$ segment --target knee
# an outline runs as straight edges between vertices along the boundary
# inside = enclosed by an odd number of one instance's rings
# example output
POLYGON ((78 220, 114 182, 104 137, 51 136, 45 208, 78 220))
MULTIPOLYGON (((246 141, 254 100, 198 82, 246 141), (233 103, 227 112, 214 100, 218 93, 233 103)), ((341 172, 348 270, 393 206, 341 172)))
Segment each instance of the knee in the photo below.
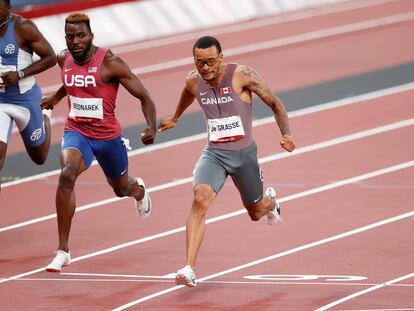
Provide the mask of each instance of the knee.
POLYGON ((44 150, 42 150, 35 152, 35 153, 31 151, 30 150, 29 155, 33 162, 38 165, 43 165, 46 161, 48 153, 48 152, 44 150))
POLYGON ((76 175, 69 169, 65 167, 63 167, 61 173, 59 177, 59 186, 63 188, 69 189, 73 189, 75 184, 76 179, 76 175))
POLYGON ((200 192, 195 192, 193 201, 195 205, 200 206, 204 206, 208 205, 210 200, 209 201, 209 197, 206 193, 200 192))
POLYGON ((39 157, 33 157, 32 159, 35 164, 39 165, 43 165, 45 163, 47 156, 45 155, 44 157, 43 155, 39 157))
POLYGON ((192 208, 192 212, 198 214, 200 217, 204 217, 206 215, 210 202, 209 197, 201 193, 195 193, 194 196, 192 208))

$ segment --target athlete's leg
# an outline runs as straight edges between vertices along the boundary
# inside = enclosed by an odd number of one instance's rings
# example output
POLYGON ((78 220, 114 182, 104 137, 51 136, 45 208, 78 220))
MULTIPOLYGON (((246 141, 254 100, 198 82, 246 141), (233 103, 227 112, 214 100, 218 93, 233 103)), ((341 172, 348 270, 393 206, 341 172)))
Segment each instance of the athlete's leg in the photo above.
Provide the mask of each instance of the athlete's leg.
POLYGON ((32 146, 25 144, 26 149, 28 154, 34 163, 41 165, 42 164, 46 161, 50 146, 51 136, 51 129, 50 120, 49 116, 45 115, 43 115, 43 123, 45 135, 45 140, 40 145, 36 146, 32 146))
POLYGON ((61 172, 59 177, 59 181, 56 194, 56 206, 58 225, 59 241, 59 245, 58 249, 67 252, 69 251, 68 242, 72 219, 73 218, 76 206, 76 201, 74 188, 77 177, 90 166, 93 159, 93 152, 88 139, 80 133, 74 132, 65 132, 63 140, 61 156, 61 172))
POLYGON ((199 184, 194 187, 193 191, 194 195, 191 211, 186 223, 186 265, 190 265, 194 269, 196 265, 196 261, 199 250, 204 236, 205 230, 205 220, 208 208, 212 203, 216 196, 215 192, 211 186, 207 184, 199 184))
POLYGON ((7 150, 7 144, 5 142, 1 141, 0 142, 0 171, 1 171, 4 165, 6 152, 7 150))
POLYGON ((227 177, 227 173, 225 169, 221 164, 219 157, 213 150, 206 148, 203 152, 195 167, 193 183, 193 198, 191 211, 186 223, 186 263, 194 269, 196 265, 196 260, 205 232, 205 220, 208 208, 212 203, 217 194, 221 189, 224 184, 227 177))
POLYGON ((118 197, 125 197, 123 196, 133 197, 138 201, 142 199, 144 196, 145 191, 143 186, 138 185, 137 180, 134 178, 128 175, 128 158, 126 149, 121 137, 114 138, 116 139, 102 141, 98 140, 93 140, 92 143, 94 155, 104 172, 108 182, 118 197))
POLYGON ((68 243, 72 219, 74 215, 76 206, 76 199, 74 189, 76 180, 81 173, 87 169, 87 167, 80 151, 73 148, 64 148, 61 153, 61 172, 59 177, 59 181, 56 193, 56 206, 58 226, 59 242, 58 249, 69 253, 69 248, 68 243))
POLYGON ((258 203, 251 204, 243 203, 245 208, 246 208, 250 217, 252 221, 257 221, 260 219, 270 211, 274 209, 275 207, 275 202, 272 198, 267 195, 264 195, 258 203))
POLYGON ((46 267, 46 271, 51 272, 60 272, 63 267, 71 263, 71 258, 68 243, 72 219, 75 213, 76 203, 74 189, 75 182, 77 178, 83 171, 87 169, 81 153, 78 149, 70 148, 63 148, 61 155, 61 172, 59 177, 59 181, 56 194, 56 205, 58 228, 59 241, 58 250, 55 257, 50 264, 46 267))
POLYGON ((275 208, 275 202, 273 198, 263 193, 263 174, 259 165, 257 157, 257 147, 254 142, 251 146, 241 151, 240 166, 235 169, 231 176, 241 196, 245 208, 246 208, 251 220, 257 221, 262 217, 275 208))
POLYGON ((106 177, 109 184, 113 189, 115 194, 119 197, 125 197, 123 196, 134 197, 139 202, 144 196, 144 188, 138 184, 136 179, 128 175, 128 170, 123 175, 117 178, 111 178, 107 176, 106 177))
POLYGON ((16 123, 20 131, 28 154, 34 163, 41 165, 46 161, 50 145, 51 133, 50 118, 51 114, 51 110, 45 110, 46 115, 43 114, 40 106, 42 95, 40 88, 36 86, 22 96, 19 108, 25 110, 20 111, 20 115, 16 117, 16 123))
POLYGON ((6 154, 9 139, 10 139, 13 123, 12 119, 8 114, 3 105, 1 105, 0 108, 0 172, 4 166, 6 154))

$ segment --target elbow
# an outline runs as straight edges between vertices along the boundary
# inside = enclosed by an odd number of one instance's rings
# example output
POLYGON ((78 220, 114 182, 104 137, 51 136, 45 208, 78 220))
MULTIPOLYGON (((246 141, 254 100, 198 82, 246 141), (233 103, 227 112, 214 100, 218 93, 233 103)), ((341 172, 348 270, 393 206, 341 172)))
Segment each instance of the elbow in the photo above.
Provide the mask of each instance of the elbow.
POLYGON ((50 67, 52 67, 56 65, 57 63, 57 57, 54 53, 51 57, 50 62, 50 67))
POLYGON ((45 66, 47 69, 52 67, 56 65, 57 63, 57 58, 55 54, 54 54, 47 56, 44 60, 45 66))

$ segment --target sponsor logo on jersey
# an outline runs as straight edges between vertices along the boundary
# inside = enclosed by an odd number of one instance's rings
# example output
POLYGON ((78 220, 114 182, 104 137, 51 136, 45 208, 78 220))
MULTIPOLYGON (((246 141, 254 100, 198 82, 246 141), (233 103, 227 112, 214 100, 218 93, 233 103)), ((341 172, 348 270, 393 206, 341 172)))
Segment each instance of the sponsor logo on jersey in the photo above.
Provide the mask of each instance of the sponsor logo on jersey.
POLYGON ((86 87, 92 86, 95 87, 97 86, 96 83, 95 77, 91 75, 85 75, 87 76, 80 75, 74 74, 76 75, 71 75, 65 74, 64 77, 64 81, 66 86, 86 87))
POLYGON ((5 53, 8 54, 13 54, 15 51, 15 45, 14 45, 10 43, 11 44, 7 44, 5 48, 5 53))

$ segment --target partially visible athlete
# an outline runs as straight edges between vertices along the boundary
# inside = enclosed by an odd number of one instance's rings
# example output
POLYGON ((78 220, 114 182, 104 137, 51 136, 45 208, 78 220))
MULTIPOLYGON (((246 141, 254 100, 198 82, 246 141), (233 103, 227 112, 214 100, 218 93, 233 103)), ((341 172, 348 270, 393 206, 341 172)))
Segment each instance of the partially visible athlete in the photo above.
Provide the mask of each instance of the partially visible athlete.
POLYGON ((68 49, 63 51, 58 57, 58 63, 62 69, 61 74, 63 84, 56 93, 43 100, 42 107, 51 110, 63 97, 68 96, 69 113, 65 125, 61 156, 61 170, 56 195, 56 207, 58 224, 59 242, 57 253, 52 262, 45 269, 50 272, 59 272, 63 266, 70 264, 70 255, 68 242, 71 224, 76 209, 74 186, 79 175, 89 168, 95 156, 104 173, 109 184, 113 189, 116 195, 120 197, 127 196, 134 198, 138 213, 144 218, 151 213, 151 201, 141 178, 133 178, 128 175, 128 161, 126 148, 121 137, 121 127, 114 113, 118 88, 120 84, 131 94, 140 100, 143 113, 149 126, 141 132, 141 139, 144 144, 153 144, 156 133, 156 110, 153 102, 148 92, 124 61, 107 49, 95 46, 88 16, 81 13, 77 13, 67 16, 65 24, 65 36, 68 49))
POLYGON ((56 64, 56 56, 51 46, 32 21, 10 12, 11 6, 9 0, 0 0, 0 172, 4 165, 7 148, 12 132, 13 122, 15 122, 23 141, 28 154, 33 162, 40 165, 44 163, 47 157, 50 145, 50 111, 44 111, 45 117, 40 108, 40 104, 42 96, 40 87, 36 83, 34 75, 48 69, 56 64), (33 53, 37 54, 41 58, 33 62, 33 53))
POLYGON ((224 63, 221 45, 216 38, 209 36, 198 38, 193 47, 193 54, 196 70, 189 73, 174 115, 161 121, 159 125, 159 130, 164 131, 174 127, 183 113, 192 103, 196 97, 203 110, 207 125, 208 133, 208 143, 196 165, 193 182, 193 199, 191 211, 186 223, 186 265, 176 273, 176 284, 196 287, 196 279, 195 272, 196 260, 205 232, 205 218, 209 207, 223 186, 228 175, 230 175, 241 196, 242 201, 251 219, 255 222, 265 215, 268 224, 274 224, 280 220, 280 208, 276 198, 275 188, 268 187, 263 194, 263 185, 262 174, 257 157, 257 147, 252 136, 252 101, 253 93, 257 95, 271 108, 282 135, 280 146, 290 152, 294 150, 295 146, 290 132, 288 118, 284 105, 270 90, 261 77, 250 66, 228 63, 224 63))

